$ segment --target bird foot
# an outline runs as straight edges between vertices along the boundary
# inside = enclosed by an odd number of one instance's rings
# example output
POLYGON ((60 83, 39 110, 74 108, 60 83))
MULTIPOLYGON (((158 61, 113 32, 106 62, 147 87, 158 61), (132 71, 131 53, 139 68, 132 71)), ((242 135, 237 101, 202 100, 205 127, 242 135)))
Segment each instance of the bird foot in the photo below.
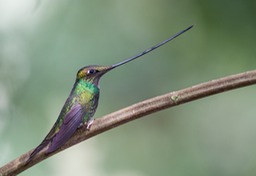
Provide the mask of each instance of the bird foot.
POLYGON ((93 124, 94 120, 95 119, 91 119, 87 122, 86 126, 86 129, 89 131, 92 124, 93 124))

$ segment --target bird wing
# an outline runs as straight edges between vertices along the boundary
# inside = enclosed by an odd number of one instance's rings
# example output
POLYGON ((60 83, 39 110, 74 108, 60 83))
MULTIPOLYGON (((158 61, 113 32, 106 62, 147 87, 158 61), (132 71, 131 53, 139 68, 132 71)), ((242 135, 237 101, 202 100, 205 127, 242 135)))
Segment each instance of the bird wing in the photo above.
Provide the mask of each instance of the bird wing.
POLYGON ((80 104, 75 104, 65 116, 63 122, 59 128, 59 131, 55 134, 51 140, 51 143, 47 151, 47 153, 50 153, 54 151, 59 148, 66 143, 69 138, 71 137, 82 122, 84 116, 86 111, 85 110, 80 104))
POLYGON ((38 153, 50 143, 50 145, 47 151, 47 153, 50 153, 54 151, 60 147, 71 137, 82 122, 82 120, 85 115, 85 108, 81 108, 83 107, 79 104, 77 104, 72 107, 71 108, 69 112, 65 115, 63 123, 60 126, 58 131, 56 133, 56 127, 58 123, 59 125, 59 121, 56 122, 54 126, 42 142, 30 155, 30 156, 27 162, 30 162, 34 156, 38 153))

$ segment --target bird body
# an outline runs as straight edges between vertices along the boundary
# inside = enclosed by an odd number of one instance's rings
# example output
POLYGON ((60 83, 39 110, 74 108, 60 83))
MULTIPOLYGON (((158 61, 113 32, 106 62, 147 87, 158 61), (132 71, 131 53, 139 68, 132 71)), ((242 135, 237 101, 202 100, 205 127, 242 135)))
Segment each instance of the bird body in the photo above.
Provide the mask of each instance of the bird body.
POLYGON ((95 85, 83 79, 81 79, 76 81, 70 94, 64 105, 56 122, 54 126, 45 140, 52 139, 52 144, 49 148, 47 152, 50 153, 54 151, 63 145, 73 134, 80 125, 87 123, 91 120, 96 110, 98 104, 99 92, 99 88, 95 85))
POLYGON ((57 120, 51 130, 38 147, 31 153, 27 163, 28 163, 43 149, 48 146, 48 147, 45 153, 46 155, 55 151, 65 144, 72 136, 80 125, 87 124, 87 129, 89 129, 92 122, 92 118, 97 108, 98 104, 99 96, 100 92, 99 85, 99 81, 102 76, 109 71, 131 61, 144 55, 163 45, 168 42, 190 29, 193 26, 191 26, 186 29, 178 33, 164 41, 150 48, 135 56, 113 65, 109 66, 103 66, 93 65, 84 67, 80 69, 77 73, 76 80, 74 85, 69 96, 66 101, 59 115, 57 120))
POLYGON ((93 70, 95 70, 95 67, 102 68, 107 68, 109 67, 92 66, 88 66, 83 68, 78 71, 76 81, 60 113, 58 118, 53 127, 40 145, 31 153, 30 158, 32 158, 40 151, 51 142, 51 144, 46 152, 46 153, 50 153, 61 147, 73 134, 79 126, 85 123, 89 124, 89 123, 93 116, 97 108, 100 90, 98 86, 98 82, 100 78, 100 74, 99 76, 92 79, 91 74, 97 74, 95 73, 89 73, 93 70))

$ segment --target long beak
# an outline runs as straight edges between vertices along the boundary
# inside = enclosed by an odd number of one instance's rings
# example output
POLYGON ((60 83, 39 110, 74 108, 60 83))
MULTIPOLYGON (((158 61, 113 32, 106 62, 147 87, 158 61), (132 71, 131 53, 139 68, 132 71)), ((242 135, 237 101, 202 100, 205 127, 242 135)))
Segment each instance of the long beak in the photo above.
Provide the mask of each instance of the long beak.
POLYGON ((184 33, 193 27, 193 25, 192 25, 187 28, 183 30, 169 38, 161 42, 150 48, 146 50, 141 53, 134 56, 125 60, 111 66, 110 67, 109 71, 110 70, 114 68, 118 67, 129 62, 138 58, 154 50, 170 41, 182 34, 184 33))

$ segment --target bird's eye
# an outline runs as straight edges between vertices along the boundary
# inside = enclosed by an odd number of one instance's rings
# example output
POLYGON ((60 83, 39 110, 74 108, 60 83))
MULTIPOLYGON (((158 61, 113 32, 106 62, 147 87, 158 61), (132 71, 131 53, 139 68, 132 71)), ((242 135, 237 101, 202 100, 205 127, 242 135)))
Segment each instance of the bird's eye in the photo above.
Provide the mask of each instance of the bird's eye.
POLYGON ((90 69, 86 72, 89 74, 93 74, 97 72, 98 71, 94 69, 90 69))

